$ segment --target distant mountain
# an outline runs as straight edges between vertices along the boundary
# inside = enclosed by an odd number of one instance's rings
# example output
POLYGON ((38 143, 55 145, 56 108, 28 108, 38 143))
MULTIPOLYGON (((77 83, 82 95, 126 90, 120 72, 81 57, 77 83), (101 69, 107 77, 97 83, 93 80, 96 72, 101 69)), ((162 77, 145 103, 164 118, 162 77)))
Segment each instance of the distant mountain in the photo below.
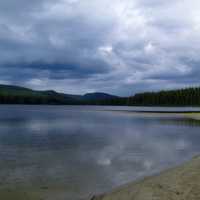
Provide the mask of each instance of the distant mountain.
POLYGON ((89 103, 91 104, 104 105, 115 105, 136 106, 200 106, 200 87, 195 87, 191 88, 186 88, 182 89, 168 90, 153 92, 147 92, 135 94, 134 96, 126 97, 123 98, 114 96, 109 96, 97 93, 91 94, 87 94, 86 93, 85 98, 93 99, 93 101, 89 103), (103 99, 100 98, 102 97, 103 99))
POLYGON ((14 93, 14 94, 18 92, 20 93, 33 92, 33 90, 26 88, 18 86, 6 85, 0 85, 0 92, 3 93, 7 94, 6 93, 8 94, 9 93, 14 93))
POLYGON ((22 87, 9 85, 0 85, 0 103, 3 104, 63 104, 67 105, 98 104, 96 103, 101 104, 100 100, 101 101, 106 100, 114 98, 118 98, 117 97, 109 94, 103 93, 90 93, 83 95, 76 95, 60 93, 57 92, 52 90, 44 91, 38 91, 22 87))
POLYGON ((88 93, 84 95, 83 95, 82 99, 87 100, 91 100, 89 101, 94 100, 108 100, 116 98, 118 98, 118 96, 116 96, 104 93, 88 93))
POLYGON ((175 90, 162 91, 154 92, 148 92, 136 94, 130 97, 120 97, 104 93, 97 92, 95 93, 88 93, 84 95, 76 95, 60 93, 52 90, 42 91, 38 91, 22 87, 17 86, 5 85, 0 85, 0 104, 42 104, 65 105, 115 105, 138 106, 200 106, 200 87, 175 90))

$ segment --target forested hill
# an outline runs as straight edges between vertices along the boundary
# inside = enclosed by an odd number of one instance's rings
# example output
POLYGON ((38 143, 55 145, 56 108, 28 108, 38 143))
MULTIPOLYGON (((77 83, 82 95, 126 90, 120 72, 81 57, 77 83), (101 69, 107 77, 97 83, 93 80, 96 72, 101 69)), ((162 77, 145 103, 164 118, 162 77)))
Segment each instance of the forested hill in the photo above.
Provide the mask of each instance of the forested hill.
POLYGON ((133 96, 129 98, 127 104, 130 105, 136 105, 155 106, 200 106, 200 87, 195 87, 197 88, 191 88, 175 90, 164 91, 156 92, 150 92, 140 93, 133 96))
POLYGON ((49 104, 68 105, 72 105, 93 104, 98 104, 96 103, 105 99, 108 100, 112 98, 112 99, 116 99, 119 97, 108 94, 102 93, 91 93, 83 95, 75 95, 60 93, 51 90, 47 91, 37 91, 22 87, 16 86, 4 85, 0 85, 0 104, 49 104))
POLYGON ((200 106, 200 87, 195 87, 197 88, 191 88, 175 90, 164 91, 154 92, 148 92, 135 94, 134 96, 122 98, 118 98, 106 99, 99 102, 100 104, 105 105, 116 105, 137 106, 200 106))
POLYGON ((138 106, 200 106, 200 87, 183 89, 175 90, 164 91, 154 92, 148 92, 135 94, 134 96, 121 98, 116 96, 104 93, 90 93, 83 95, 75 95, 59 93, 54 91, 37 91, 26 88, 16 86, 0 85, 0 104, 47 104, 70 105, 115 105, 138 106))

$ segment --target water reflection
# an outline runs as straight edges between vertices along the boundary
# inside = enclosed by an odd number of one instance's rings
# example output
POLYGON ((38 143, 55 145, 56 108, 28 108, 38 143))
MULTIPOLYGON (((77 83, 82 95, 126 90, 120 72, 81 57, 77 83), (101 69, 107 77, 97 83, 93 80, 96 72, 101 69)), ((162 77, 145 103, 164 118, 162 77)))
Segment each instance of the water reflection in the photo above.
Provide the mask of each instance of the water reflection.
POLYGON ((114 187, 153 173, 177 164, 187 159, 200 152, 199 142, 200 138, 199 129, 199 123, 193 120, 170 116, 171 117, 148 116, 122 112, 105 111, 95 110, 90 110, 83 108, 79 109, 72 107, 19 107, 1 107, 0 126, 0 164, 1 168, 0 175, 0 189, 5 188, 14 189, 16 186, 22 190, 28 189, 36 191, 43 191, 38 195, 43 195, 43 199, 72 199, 76 200, 84 198, 91 194, 107 191, 114 187))

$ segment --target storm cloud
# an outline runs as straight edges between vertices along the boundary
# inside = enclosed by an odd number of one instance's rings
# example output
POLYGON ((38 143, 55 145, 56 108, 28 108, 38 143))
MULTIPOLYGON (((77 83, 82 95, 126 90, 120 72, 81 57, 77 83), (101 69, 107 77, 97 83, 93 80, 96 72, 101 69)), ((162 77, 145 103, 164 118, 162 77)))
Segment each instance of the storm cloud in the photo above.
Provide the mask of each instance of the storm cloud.
POLYGON ((122 0, 60 0, 56 1, 50 0, 36 0, 32 1, 22 0, 0 0, 0 83, 15 84, 42 90, 47 89, 53 89, 64 92, 75 93, 81 93, 97 91, 108 92, 120 95, 129 95, 139 91, 165 89, 200 85, 200 55, 200 2, 196 0, 122 0))

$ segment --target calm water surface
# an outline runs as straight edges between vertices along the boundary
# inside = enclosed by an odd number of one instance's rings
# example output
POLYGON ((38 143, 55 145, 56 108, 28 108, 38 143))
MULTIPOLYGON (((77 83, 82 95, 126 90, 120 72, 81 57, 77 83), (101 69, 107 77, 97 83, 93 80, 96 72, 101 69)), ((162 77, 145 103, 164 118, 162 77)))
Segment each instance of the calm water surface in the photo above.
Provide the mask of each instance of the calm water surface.
POLYGON ((192 157, 200 152, 200 126, 198 122, 181 117, 170 115, 148 115, 125 112, 133 108, 126 107, 106 107, 40 106, 0 106, 0 192, 5 190, 11 193, 15 190, 36 195, 45 200, 75 200, 86 199, 93 194, 99 193, 110 190, 115 187, 150 174, 155 173, 161 170, 178 164, 192 157))

